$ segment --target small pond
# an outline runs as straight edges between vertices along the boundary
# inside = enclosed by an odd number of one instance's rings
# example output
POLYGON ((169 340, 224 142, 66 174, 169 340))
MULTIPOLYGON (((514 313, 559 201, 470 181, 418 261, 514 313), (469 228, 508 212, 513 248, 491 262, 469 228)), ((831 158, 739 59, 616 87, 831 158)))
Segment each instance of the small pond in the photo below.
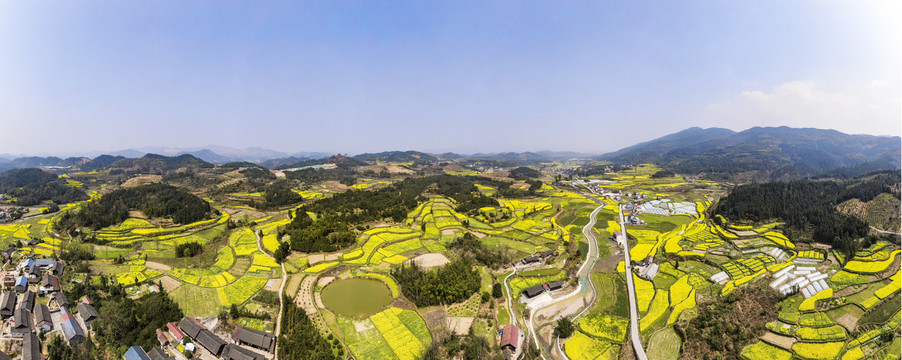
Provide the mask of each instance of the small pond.
POLYGON ((391 291, 385 284, 379 281, 370 279, 353 278, 334 281, 321 290, 321 298, 324 306, 331 311, 341 316, 360 319, 368 317, 381 311, 392 302, 391 291))

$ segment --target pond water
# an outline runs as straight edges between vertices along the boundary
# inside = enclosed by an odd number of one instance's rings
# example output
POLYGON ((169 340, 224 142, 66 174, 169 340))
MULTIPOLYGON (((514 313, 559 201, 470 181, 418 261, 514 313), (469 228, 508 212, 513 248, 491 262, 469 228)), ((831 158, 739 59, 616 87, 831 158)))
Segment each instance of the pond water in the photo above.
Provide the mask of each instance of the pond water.
POLYGON ((392 298, 389 288, 383 283, 377 280, 354 278, 333 281, 322 290, 321 294, 322 304, 331 311, 341 316, 360 319, 368 317, 381 311, 392 302, 392 298))

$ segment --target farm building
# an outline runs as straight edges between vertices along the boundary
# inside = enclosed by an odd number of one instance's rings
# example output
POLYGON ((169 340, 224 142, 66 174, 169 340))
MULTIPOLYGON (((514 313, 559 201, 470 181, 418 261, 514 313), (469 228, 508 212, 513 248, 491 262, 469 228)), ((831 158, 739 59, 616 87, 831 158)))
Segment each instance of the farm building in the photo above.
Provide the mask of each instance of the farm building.
POLYGON ((659 270, 659 265, 654 263, 651 263, 643 268, 638 275, 642 278, 648 280, 652 280, 657 274, 659 270))
POLYGON ((38 338, 34 333, 30 332, 24 338, 22 353, 22 360, 41 360, 43 357, 41 350, 41 345, 38 338))
POLYGON ((19 308, 23 308, 29 311, 34 308, 35 300, 35 294, 32 290, 27 290, 23 295, 22 299, 17 306, 19 308))
POLYGON ((225 360, 264 360, 267 358, 262 355, 233 344, 228 344, 223 351, 221 357, 225 360))
POLYGON ((547 291, 552 291, 560 289, 564 286, 564 282, 559 280, 557 281, 553 281, 546 284, 544 286, 547 291))
POLYGON ((528 298, 532 298, 541 294, 545 290, 543 285, 537 285, 524 290, 523 289, 523 294, 528 298))
POLYGON ((32 324, 30 311, 24 308, 18 308, 15 312, 14 319, 14 323, 10 330, 11 336, 14 337, 20 338, 32 332, 32 324))
POLYGON ((159 347, 154 347, 148 354, 151 360, 174 360, 174 358, 166 352, 166 351, 159 347))
POLYGON ((535 264, 540 262, 542 260, 541 259, 534 255, 532 255, 521 260, 521 263, 524 265, 535 264))
POLYGON ((157 339, 160 344, 160 346, 166 346, 170 344, 170 343, 169 339, 165 336, 164 332, 160 329, 156 329, 156 335, 157 339))
POLYGON ((64 307, 68 308, 70 305, 65 295, 61 292, 57 292, 52 294, 51 295, 51 299, 53 302, 54 308, 60 308, 64 307))
POLYGON ((77 308, 79 312, 79 316, 83 319, 84 324, 89 328, 93 322, 99 319, 99 316, 93 306, 89 304, 82 303, 77 305, 77 308))
POLYGON ((151 360, 145 351, 139 346, 131 346, 123 355, 123 360, 151 360))
POLYGON ((65 307, 61 307, 60 310, 62 320, 61 325, 64 336, 70 345, 74 345, 84 341, 84 332, 78 323, 65 307))
POLYGON ((10 272, 5 272, 2 277, 2 283, 3 287, 8 288, 14 287, 15 286, 16 276, 15 272, 9 271, 10 272))
POLYGON ((17 297, 15 293, 11 291, 7 291, 0 295, 0 316, 5 317, 9 317, 13 315, 15 308, 17 297))
POLYGON ((46 305, 42 304, 37 304, 34 308, 34 320, 36 327, 42 332, 48 332, 53 330, 53 325, 50 310, 46 305))
POLYGON ((170 322, 166 325, 170 334, 180 343, 182 342, 185 336, 185 334, 179 329, 175 323, 171 322, 170 322))
POLYGON ((502 350, 506 350, 512 352, 516 352, 519 342, 519 329, 514 325, 506 325, 502 330, 501 336, 500 347, 502 350))
POLYGON ((43 277, 39 291, 44 295, 60 291, 59 279, 55 275, 48 274, 43 277))
POLYGON ((225 341, 218 337, 210 331, 206 329, 204 329, 199 332, 198 336, 194 338, 194 340, 209 351, 216 356, 220 356, 223 350, 226 345, 225 341))
POLYGON ((276 338, 273 334, 266 332, 241 326, 236 326, 232 334, 233 340, 238 344, 242 344, 270 352, 274 351, 276 338))
POLYGON ((31 284, 36 284, 39 282, 41 273, 41 269, 35 266, 31 266, 26 269, 26 274, 28 283, 31 284))
POLYGON ((201 331, 207 329, 192 318, 188 317, 185 317, 179 322, 178 327, 181 331, 183 333, 193 339, 196 339, 201 331))
POLYGON ((15 288, 17 292, 21 293, 23 292, 27 289, 28 285, 28 278, 23 275, 18 277, 15 284, 15 288))

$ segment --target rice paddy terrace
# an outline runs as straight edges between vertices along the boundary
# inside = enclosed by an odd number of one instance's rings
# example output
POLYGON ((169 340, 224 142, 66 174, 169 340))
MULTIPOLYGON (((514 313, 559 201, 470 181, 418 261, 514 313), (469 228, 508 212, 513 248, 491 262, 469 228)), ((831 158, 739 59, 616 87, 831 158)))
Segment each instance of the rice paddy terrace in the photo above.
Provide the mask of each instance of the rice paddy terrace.
MULTIPOLYGON (((526 353, 550 358, 591 359, 631 358, 628 344, 629 312, 625 276, 634 277, 642 342, 650 359, 675 359, 690 355, 683 332, 695 325, 706 307, 746 288, 769 289, 780 296, 775 317, 767 319, 761 333, 738 349, 720 351, 722 357, 734 353, 746 359, 899 359, 900 296, 899 244, 881 241, 850 256, 826 247, 799 243, 781 233, 782 223, 736 225, 723 218, 709 218, 709 208, 719 195, 718 184, 706 181, 689 181, 679 176, 654 177, 660 168, 643 166, 554 184, 548 176, 533 197, 497 198, 499 204, 461 214, 453 198, 426 193, 402 221, 378 220, 356 228, 356 243, 334 252, 292 253, 280 265, 272 256, 288 237, 279 231, 301 215, 316 220, 319 215, 292 208, 263 212, 239 203, 262 198, 259 192, 228 192, 226 203, 207 198, 217 214, 214 218, 178 226, 135 216, 115 225, 81 234, 92 241, 79 244, 53 231, 61 214, 78 208, 78 203, 65 206, 61 212, 0 226, 0 238, 5 242, 38 239, 42 240, 17 251, 47 257, 67 251, 68 246, 86 246, 96 257, 83 279, 96 282, 107 275, 136 297, 160 285, 188 316, 213 317, 232 308, 273 315, 268 320, 244 316, 238 321, 246 326, 274 332, 279 305, 267 299, 284 284, 284 293, 306 312, 321 335, 335 341, 335 354, 349 354, 358 359, 418 359, 438 339, 452 333, 482 337, 496 348, 499 328, 512 323, 524 331, 531 300, 523 291, 561 281, 562 290, 547 288, 542 296, 561 297, 577 285, 573 276, 590 246, 581 232, 593 209, 601 205, 594 230, 600 255, 590 274, 597 295, 587 308, 553 308, 547 311, 574 315, 575 333, 555 343, 552 333, 557 316, 542 317, 535 328, 545 345, 526 353), (515 262, 545 253, 542 260, 513 272, 507 265, 496 269, 480 266, 479 289, 462 302, 418 307, 405 293, 391 271, 412 261, 425 268, 441 267, 459 257, 450 244, 469 233, 483 245, 515 262), (631 260, 637 272, 626 275, 621 250, 612 238, 620 229, 617 219, 618 205, 637 217, 628 227, 631 260), (178 258, 176 248, 189 242, 204 246, 201 255, 178 258), (499 299, 491 294, 510 275, 499 299), (656 271, 645 269, 651 256, 656 271)), ((335 187, 315 186, 296 191, 309 201, 333 196, 335 187)), ((390 180, 361 179, 349 188, 363 192, 390 185, 390 180)), ((500 189, 477 183, 479 193, 494 197, 500 189)), ((529 185, 514 183, 513 187, 527 189, 529 185)), ((467 176, 480 173, 467 169, 467 176)))

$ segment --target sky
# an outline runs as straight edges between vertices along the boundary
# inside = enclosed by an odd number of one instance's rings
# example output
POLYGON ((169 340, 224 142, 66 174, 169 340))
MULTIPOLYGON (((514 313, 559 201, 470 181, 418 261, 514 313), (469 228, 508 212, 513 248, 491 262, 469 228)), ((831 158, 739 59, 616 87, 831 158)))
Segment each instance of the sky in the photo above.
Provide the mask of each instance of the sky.
POLYGON ((0 154, 70 154, 154 146, 187 148, 215 144, 236 148, 261 147, 292 153, 306 151, 354 153, 399 150, 465 153, 552 150, 603 153, 695 126, 744 130, 755 125, 830 128, 849 133, 899 136, 902 131, 902 5, 897 1, 690 1, 657 2, 409 1, 228 1, 0 1, 0 154))

